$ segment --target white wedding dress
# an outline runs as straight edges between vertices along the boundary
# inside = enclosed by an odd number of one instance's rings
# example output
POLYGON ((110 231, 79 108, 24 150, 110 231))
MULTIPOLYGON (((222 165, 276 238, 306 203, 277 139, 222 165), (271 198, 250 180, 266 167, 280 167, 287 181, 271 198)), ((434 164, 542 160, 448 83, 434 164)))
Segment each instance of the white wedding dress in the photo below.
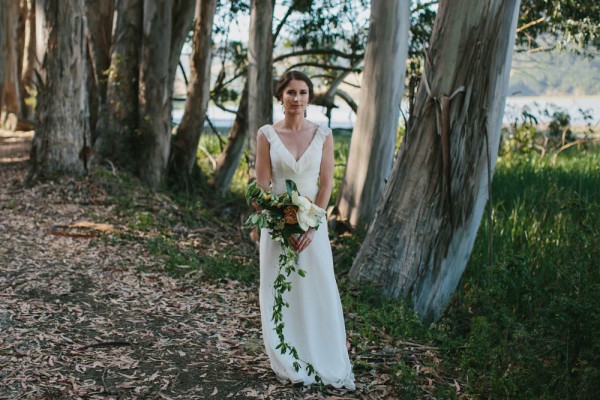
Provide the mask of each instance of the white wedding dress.
MULTIPOLYGON (((307 272, 304 278, 293 272, 288 279, 292 282, 292 290, 283 294, 290 307, 283 307, 284 335, 286 341, 297 349, 299 358, 312 364, 324 383, 354 390, 354 379, 346 345, 346 334, 342 308, 333 268, 333 262, 326 221, 323 221, 315 233, 312 243, 298 256, 299 267, 307 272)), ((280 245, 271 239, 268 230, 262 229, 260 241, 260 302, 263 338, 272 368, 279 378, 307 385, 315 383, 315 374, 308 376, 304 363, 300 363, 301 369, 296 372, 293 366, 294 358, 289 354, 282 355, 276 347, 279 342, 272 319, 272 309, 274 301, 273 283, 276 277, 279 255, 281 251, 280 245)), ((314 200, 318 192, 318 182, 323 145, 326 138, 331 132, 330 128, 319 126, 307 150, 296 160, 283 144, 272 126, 266 125, 260 129, 270 144, 270 153, 272 172, 271 188, 274 193, 284 193, 286 189, 285 179, 291 179, 296 182, 299 193, 314 200)))

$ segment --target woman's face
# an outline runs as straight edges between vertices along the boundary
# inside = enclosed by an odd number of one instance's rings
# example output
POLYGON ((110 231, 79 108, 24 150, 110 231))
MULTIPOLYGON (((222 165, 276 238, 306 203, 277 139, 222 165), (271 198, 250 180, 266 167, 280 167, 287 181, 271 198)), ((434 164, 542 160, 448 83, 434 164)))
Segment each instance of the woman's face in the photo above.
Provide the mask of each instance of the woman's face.
POLYGON ((282 95, 282 101, 286 115, 300 114, 304 115, 304 111, 308 105, 309 99, 309 89, 307 83, 301 80, 291 80, 284 89, 282 95))

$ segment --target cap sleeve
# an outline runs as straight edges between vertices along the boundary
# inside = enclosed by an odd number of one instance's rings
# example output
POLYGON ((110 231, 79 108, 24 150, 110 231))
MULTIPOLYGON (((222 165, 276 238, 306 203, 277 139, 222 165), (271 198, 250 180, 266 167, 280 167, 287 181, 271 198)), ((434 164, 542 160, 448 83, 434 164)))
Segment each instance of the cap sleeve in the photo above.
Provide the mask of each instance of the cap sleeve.
POLYGON ((332 130, 328 127, 320 124, 317 130, 317 134, 319 134, 323 140, 324 141, 331 133, 332 135, 332 130))
POLYGON ((272 127, 272 126, 267 124, 267 125, 262 126, 259 130, 259 131, 264 132, 263 133, 270 144, 273 144, 276 138, 276 133, 272 127))

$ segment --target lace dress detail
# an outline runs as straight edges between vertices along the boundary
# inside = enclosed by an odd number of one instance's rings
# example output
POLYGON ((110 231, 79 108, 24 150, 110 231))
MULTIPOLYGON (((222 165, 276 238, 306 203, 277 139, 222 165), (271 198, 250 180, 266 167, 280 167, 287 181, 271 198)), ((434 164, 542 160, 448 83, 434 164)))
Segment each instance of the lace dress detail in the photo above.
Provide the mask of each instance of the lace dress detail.
MULTIPOLYGON (((346 334, 341 303, 334 272, 332 255, 326 223, 322 223, 316 231, 311 245, 298 255, 299 267, 307 272, 304 278, 293 272, 289 278, 292 283, 292 291, 285 293, 284 298, 289 304, 289 308, 283 307, 284 334, 286 341, 296 348, 301 359, 311 363, 324 382, 338 388, 343 387, 354 390, 354 377, 346 346, 346 334)), ((326 138, 332 132, 328 127, 319 126, 307 150, 297 160, 287 149, 272 126, 266 125, 260 129, 268 140, 270 147, 272 189, 276 194, 285 192, 285 179, 294 179, 300 193, 314 200, 318 192, 318 183, 323 145, 326 138)), ((301 382, 306 385, 315 383, 314 375, 308 376, 303 364, 298 372, 293 367, 294 358, 288 354, 283 355, 276 347, 279 342, 271 319, 274 296, 273 283, 276 277, 278 258, 281 251, 280 245, 271 239, 267 230, 263 229, 261 233, 260 246, 260 289, 259 294, 263 336, 266 352, 269 357, 272 368, 279 378, 296 383, 301 382)))

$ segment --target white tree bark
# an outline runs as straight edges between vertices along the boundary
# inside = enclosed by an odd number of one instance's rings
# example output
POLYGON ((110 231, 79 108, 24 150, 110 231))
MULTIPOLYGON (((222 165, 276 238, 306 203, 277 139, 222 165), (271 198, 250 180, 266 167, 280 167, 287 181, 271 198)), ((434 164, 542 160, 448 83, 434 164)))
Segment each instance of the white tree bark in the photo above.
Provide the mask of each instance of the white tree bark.
POLYGON ((248 160, 251 178, 255 176, 256 140, 257 131, 263 125, 272 122, 273 93, 272 62, 273 44, 272 26, 273 16, 273 0, 254 0, 252 4, 250 23, 250 32, 248 48, 248 126, 249 156, 248 160))
POLYGON ((348 221, 351 225, 366 228, 371 221, 384 189, 385 181, 392 169, 399 117, 400 105, 403 93, 410 21, 410 0, 389 1, 385 0, 372 0, 369 32, 365 58, 360 100, 356 124, 353 131, 345 174, 338 197, 337 206, 341 218, 348 221))
POLYGON ((415 308, 424 320, 434 320, 438 318, 457 286, 469 258, 489 193, 488 189, 495 165, 512 55, 519 0, 441 0, 430 43, 425 71, 416 99, 415 108, 382 202, 350 272, 351 279, 380 285, 388 296, 411 296, 415 308))

